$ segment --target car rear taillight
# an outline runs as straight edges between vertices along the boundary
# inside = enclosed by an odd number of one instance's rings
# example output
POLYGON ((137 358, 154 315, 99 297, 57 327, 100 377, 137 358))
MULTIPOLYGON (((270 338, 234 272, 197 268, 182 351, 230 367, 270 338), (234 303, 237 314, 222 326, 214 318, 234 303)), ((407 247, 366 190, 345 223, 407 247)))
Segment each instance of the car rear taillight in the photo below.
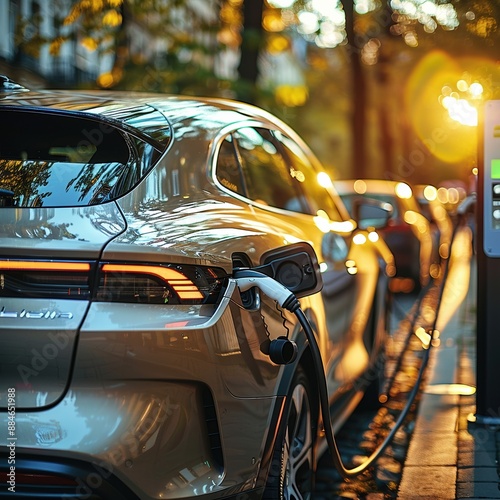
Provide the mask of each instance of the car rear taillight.
POLYGON ((182 265, 162 265, 106 263, 102 265, 96 299, 100 301, 136 303, 165 304, 212 304, 216 302, 225 284, 226 273, 221 269, 201 266, 182 265))
POLYGON ((87 262, 54 262, 17 260, 0 261, 0 297, 60 298, 89 299, 91 292, 89 279, 91 264, 87 262))
POLYGON ((0 297, 61 298, 96 300, 102 302, 146 303, 153 304, 212 304, 216 303, 221 291, 225 287, 226 273, 223 269, 204 266, 114 263, 104 263, 99 267, 97 280, 93 279, 95 265, 88 262, 5 260, 0 262, 0 297))

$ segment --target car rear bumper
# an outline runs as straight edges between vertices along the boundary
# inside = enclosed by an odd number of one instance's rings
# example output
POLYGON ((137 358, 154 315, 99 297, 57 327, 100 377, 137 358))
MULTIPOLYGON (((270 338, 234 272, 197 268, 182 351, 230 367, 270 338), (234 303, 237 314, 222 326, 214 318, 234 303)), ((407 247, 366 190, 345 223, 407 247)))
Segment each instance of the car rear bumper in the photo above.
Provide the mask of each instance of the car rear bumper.
MULTIPOLYGON (((139 496, 118 478, 104 465, 98 462, 90 463, 75 459, 65 459, 43 456, 39 454, 24 454, 16 459, 16 470, 21 471, 16 474, 15 486, 9 486, 8 478, 4 482, 5 469, 0 469, 0 474, 4 488, 0 489, 0 498, 15 498, 21 500, 54 500, 58 499, 101 500, 140 500, 144 496, 139 496)), ((224 492, 202 495, 203 499, 247 500, 260 499, 262 495, 262 488, 257 488, 238 493, 224 492)), ((6 463, 7 458, 0 454, 0 459, 2 464, 6 463)))
MULTIPOLYGON (((194 498, 203 493, 209 498, 229 498, 234 491, 244 494, 256 485, 263 464, 260 455, 266 447, 268 418, 263 416, 272 411, 276 398, 253 399, 228 397, 221 408, 215 402, 208 387, 200 383, 152 381, 147 383, 131 381, 101 388, 91 387, 70 390, 59 404, 47 410, 15 413, 15 438, 3 438, 0 448, 0 475, 4 487, 0 489, 0 495, 10 492, 8 474, 13 466, 16 497, 25 494, 26 498, 143 499, 194 498), (227 427, 222 433, 220 420, 226 420, 227 427), (262 424, 254 423, 260 416, 262 424)), ((0 418, 1 428, 8 429, 8 413, 1 413, 0 418)))

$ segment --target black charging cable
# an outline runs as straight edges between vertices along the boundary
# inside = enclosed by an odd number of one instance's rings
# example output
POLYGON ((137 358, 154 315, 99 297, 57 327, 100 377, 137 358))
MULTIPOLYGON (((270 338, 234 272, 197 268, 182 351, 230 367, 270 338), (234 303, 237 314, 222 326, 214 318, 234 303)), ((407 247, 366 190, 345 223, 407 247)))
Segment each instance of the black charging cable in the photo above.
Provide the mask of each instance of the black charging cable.
MULTIPOLYGON (((404 408, 401 411, 391 430, 384 440, 377 448, 363 463, 353 468, 347 468, 344 464, 338 448, 334 433, 329 410, 329 401, 327 385, 320 350, 315 335, 307 318, 300 307, 300 303, 296 296, 290 290, 274 279, 254 269, 237 269, 233 275, 237 282, 240 292, 244 292, 255 286, 277 302, 280 306, 295 314, 306 336, 311 352, 314 368, 317 374, 318 391, 321 415, 328 447, 335 467, 344 478, 354 477, 365 471, 373 462, 377 460, 390 443, 406 417, 418 392, 429 358, 432 342, 425 351, 416 382, 411 390, 404 408)), ((441 299, 439 300, 434 321, 434 327, 437 321, 441 299)), ((297 350, 295 343, 287 339, 287 342, 291 344, 296 354, 297 350)), ((447 264, 443 283, 445 282, 448 269, 447 264)), ((295 355, 289 358, 290 362, 295 359, 295 355)), ((444 287, 442 286, 440 294, 440 299, 444 287)))

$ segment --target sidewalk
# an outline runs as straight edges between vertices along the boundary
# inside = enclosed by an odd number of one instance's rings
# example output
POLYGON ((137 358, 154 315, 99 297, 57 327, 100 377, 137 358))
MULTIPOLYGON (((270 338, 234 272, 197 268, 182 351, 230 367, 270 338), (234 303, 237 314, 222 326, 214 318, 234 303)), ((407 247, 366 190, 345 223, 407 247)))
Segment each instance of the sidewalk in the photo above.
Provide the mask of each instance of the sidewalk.
POLYGON ((397 498, 404 500, 423 499, 472 499, 477 498, 500 499, 499 480, 497 469, 497 458, 500 447, 500 432, 495 428, 468 422, 467 417, 475 412, 476 326, 476 280, 475 257, 467 258, 462 251, 468 244, 458 246, 459 251, 450 267, 450 287, 443 297, 443 316, 449 315, 440 333, 440 344, 432 348, 425 387, 419 404, 417 418, 404 465, 397 498), (465 296, 457 301, 458 289, 467 271, 470 278, 465 296), (455 299, 455 311, 451 314, 446 308, 452 304, 455 299))

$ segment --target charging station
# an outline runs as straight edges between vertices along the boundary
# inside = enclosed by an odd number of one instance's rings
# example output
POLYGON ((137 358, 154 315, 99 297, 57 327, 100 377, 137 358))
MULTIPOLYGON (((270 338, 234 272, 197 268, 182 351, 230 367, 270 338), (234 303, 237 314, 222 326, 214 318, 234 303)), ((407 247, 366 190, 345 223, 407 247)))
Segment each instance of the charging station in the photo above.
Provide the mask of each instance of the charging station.
POLYGON ((479 124, 478 159, 477 226, 477 318, 476 409, 476 414, 468 420, 485 425, 500 425, 500 391, 497 384, 500 379, 500 100, 490 100, 485 103, 482 118, 479 124))

